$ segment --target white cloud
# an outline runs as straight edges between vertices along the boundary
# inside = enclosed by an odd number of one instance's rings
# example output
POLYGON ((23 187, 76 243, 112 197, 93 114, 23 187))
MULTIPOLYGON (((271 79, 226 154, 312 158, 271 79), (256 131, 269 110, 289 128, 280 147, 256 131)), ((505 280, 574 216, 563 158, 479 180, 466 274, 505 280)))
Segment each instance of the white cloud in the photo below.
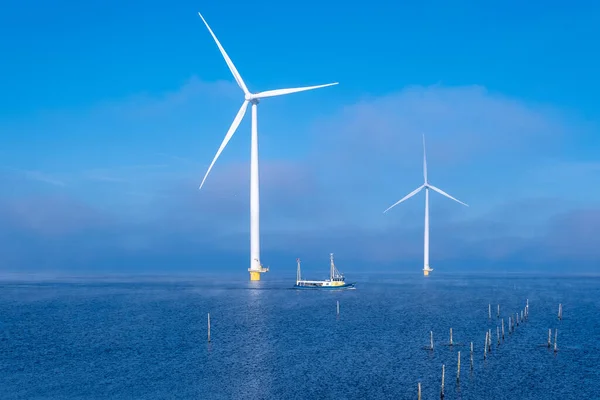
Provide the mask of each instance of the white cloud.
MULTIPOLYGON (((261 154, 261 220, 266 249, 288 249, 304 241, 317 249, 332 244, 349 246, 362 257, 384 261, 403 256, 417 257, 421 251, 423 199, 415 200, 392 215, 382 216, 382 210, 420 184, 422 163, 421 133, 426 135, 431 182, 471 205, 467 210, 444 200, 432 199, 432 234, 437 248, 452 254, 470 249, 478 240, 491 257, 506 257, 526 240, 535 241, 544 236, 545 225, 550 216, 569 209, 559 201, 552 204, 561 206, 540 213, 536 203, 525 206, 518 201, 533 194, 524 192, 526 172, 549 160, 563 161, 562 145, 577 136, 572 119, 548 106, 534 105, 493 94, 478 86, 456 87, 414 87, 379 98, 368 98, 339 108, 336 113, 313 123, 309 133, 303 132, 307 151, 294 151, 293 159, 278 153, 278 159, 261 154), (510 202, 514 207, 501 213, 498 206, 510 202), (505 244, 495 246, 496 237, 505 244)), ((200 241, 205 247, 209 238, 238 238, 221 246, 247 246, 249 171, 247 140, 234 140, 218 162, 202 191, 196 189, 237 108, 239 93, 234 83, 206 84, 193 79, 178 91, 161 96, 140 96, 101 106, 80 115, 67 117, 72 138, 90 125, 98 147, 110 138, 113 148, 99 148, 97 159, 69 176, 69 188, 87 180, 96 186, 88 202, 111 200, 111 208, 119 207, 119 198, 126 213, 136 214, 136 225, 123 216, 122 224, 129 223, 126 242, 135 247, 142 243, 159 243, 163 234, 200 241), (234 107, 217 115, 211 113, 229 100, 234 107), (121 168, 125 160, 136 168, 121 168), (155 239, 145 242, 144 234, 155 239), (110 182, 119 183, 108 190, 110 182)), ((37 229, 57 225, 64 211, 46 216, 21 209, 20 216, 37 229)), ((571 166, 572 172, 556 180, 571 179, 583 169, 588 175, 597 172, 594 162, 581 166, 571 166)), ((77 146, 56 154, 64 160, 81 150, 77 146)), ((547 198, 543 190, 535 195, 539 200, 547 198)), ((79 225, 66 232, 86 230, 79 225)), ((44 174, 31 175, 41 180, 44 174)))
POLYGON ((427 87, 416 86, 383 97, 367 99, 344 107, 337 113, 315 125, 315 136, 322 137, 331 150, 331 154, 375 162, 380 161, 381 157, 400 159, 421 151, 421 135, 425 134, 431 156, 443 163, 463 163, 473 157, 484 157, 491 154, 509 154, 522 151, 524 147, 529 150, 542 150, 549 144, 559 144, 567 130, 567 121, 557 110, 544 106, 531 106, 517 100, 489 93, 485 88, 478 86, 450 87, 435 86, 427 87))

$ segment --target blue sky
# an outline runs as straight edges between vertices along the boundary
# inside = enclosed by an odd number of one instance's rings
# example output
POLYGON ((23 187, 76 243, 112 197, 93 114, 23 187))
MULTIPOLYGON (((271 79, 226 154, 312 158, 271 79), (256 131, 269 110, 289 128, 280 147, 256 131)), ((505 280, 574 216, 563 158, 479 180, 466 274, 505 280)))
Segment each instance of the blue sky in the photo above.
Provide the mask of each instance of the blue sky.
POLYGON ((471 205, 467 209, 434 194, 431 199, 431 266, 447 270, 595 270, 600 257, 600 177, 600 78, 600 57, 595 49, 600 31, 600 5, 590 2, 537 2, 484 5, 479 2, 361 3, 308 1, 293 6, 273 1, 221 4, 105 1, 89 4, 60 0, 51 5, 9 0, 0 18, 0 55, 0 183, 0 247, 5 271, 68 271, 80 273, 205 271, 218 266, 245 274, 248 262, 249 115, 244 120, 201 191, 196 189, 243 98, 197 12, 203 13, 252 91, 340 81, 339 86, 263 101, 259 107, 263 263, 274 269, 292 269, 297 256, 319 269, 332 250, 345 269, 417 271, 422 267, 423 196, 417 196, 384 216, 381 211, 421 184, 421 133, 427 136, 430 182, 471 205))

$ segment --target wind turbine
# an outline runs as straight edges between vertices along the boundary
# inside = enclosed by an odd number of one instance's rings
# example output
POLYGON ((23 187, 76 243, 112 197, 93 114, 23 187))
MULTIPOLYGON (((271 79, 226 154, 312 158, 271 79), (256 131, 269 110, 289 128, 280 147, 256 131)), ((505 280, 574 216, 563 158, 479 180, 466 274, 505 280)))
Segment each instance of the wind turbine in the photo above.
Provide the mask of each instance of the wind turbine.
POLYGON ((305 87, 272 90, 255 93, 250 92, 230 58, 202 15, 198 13, 209 31, 219 49, 238 85, 244 93, 244 101, 210 165, 199 187, 201 189, 216 161, 228 143, 238 127, 246 112, 248 105, 251 104, 252 112, 251 137, 250 199, 250 266, 248 270, 252 281, 260 281, 260 274, 268 271, 268 268, 263 268, 260 259, 259 215, 260 211, 259 198, 259 175, 257 117, 257 105, 261 99, 321 88, 338 84, 337 82, 322 85, 305 87))
POLYGON ((468 207, 468 205, 457 199, 440 189, 432 185, 428 182, 425 143, 425 138, 423 134, 423 168, 424 184, 419 187, 394 204, 384 211, 385 213, 397 205, 415 195, 423 189, 425 189, 425 217, 424 240, 424 269, 423 267, 424 276, 428 276, 433 269, 429 267, 429 189, 433 190, 448 198, 468 207))

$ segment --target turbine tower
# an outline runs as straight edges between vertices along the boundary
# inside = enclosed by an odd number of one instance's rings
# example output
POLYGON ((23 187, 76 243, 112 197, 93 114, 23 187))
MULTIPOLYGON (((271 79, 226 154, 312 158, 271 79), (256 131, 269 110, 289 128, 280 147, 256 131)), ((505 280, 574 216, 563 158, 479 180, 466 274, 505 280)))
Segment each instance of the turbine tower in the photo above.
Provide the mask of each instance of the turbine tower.
POLYGON ((424 266, 423 270, 424 276, 428 276, 433 269, 429 267, 429 189, 433 190, 463 205, 468 207, 468 205, 457 199, 440 189, 432 185, 428 181, 426 156, 425 143, 425 139, 423 134, 423 168, 424 184, 413 191, 384 211, 385 213, 397 205, 415 195, 423 189, 425 189, 425 206, 424 251, 424 266))
POLYGON ((255 93, 249 91, 236 68, 203 16, 198 13, 214 40, 237 83, 244 93, 244 101, 209 167, 199 187, 201 189, 215 163, 235 132, 244 116, 249 104, 251 104, 252 113, 251 136, 251 157, 250 180, 250 266, 248 270, 252 281, 260 281, 260 274, 268 271, 268 268, 263 268, 260 259, 260 244, 259 215, 260 211, 259 198, 259 172, 258 149, 257 106, 261 99, 321 88, 337 84, 337 82, 322 85, 305 87, 272 90, 255 93))

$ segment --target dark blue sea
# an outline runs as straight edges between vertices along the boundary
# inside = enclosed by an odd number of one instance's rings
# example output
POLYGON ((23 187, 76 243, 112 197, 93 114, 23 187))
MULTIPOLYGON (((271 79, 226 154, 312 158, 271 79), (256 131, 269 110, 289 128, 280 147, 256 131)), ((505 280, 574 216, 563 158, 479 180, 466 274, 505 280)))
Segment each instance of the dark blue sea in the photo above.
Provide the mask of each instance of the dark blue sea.
POLYGON ((292 291, 293 277, 283 280, 267 274, 261 283, 250 284, 245 273, 236 276, 154 277, 62 278, 46 279, 4 279, 0 284, 0 400, 29 399, 417 399, 418 382, 422 384, 422 399, 440 399, 442 363, 445 367, 445 399, 600 399, 600 281, 599 277, 477 276, 443 274, 435 272, 428 278, 410 274, 353 276, 357 290, 337 291, 292 291), (523 310, 529 299, 529 318, 508 334, 508 316, 523 310), (505 340, 497 345, 497 303, 505 323, 505 340), (545 346, 549 329, 558 329, 557 353, 545 346), (485 332, 490 328, 493 333, 492 351, 484 361, 485 332), (207 343, 207 315, 211 315, 211 342, 207 343), (474 342, 474 365, 471 371, 469 343, 474 342), (456 380, 458 351, 461 355, 460 382, 456 380), (434 351, 428 351, 430 331, 434 333, 434 351), (461 345, 449 346, 449 329, 453 327, 453 340, 461 345), (557 320, 559 302, 563 304, 563 320, 557 320), (336 315, 336 301, 340 301, 340 316, 336 315), (488 318, 488 304, 492 304, 492 319, 488 318))

